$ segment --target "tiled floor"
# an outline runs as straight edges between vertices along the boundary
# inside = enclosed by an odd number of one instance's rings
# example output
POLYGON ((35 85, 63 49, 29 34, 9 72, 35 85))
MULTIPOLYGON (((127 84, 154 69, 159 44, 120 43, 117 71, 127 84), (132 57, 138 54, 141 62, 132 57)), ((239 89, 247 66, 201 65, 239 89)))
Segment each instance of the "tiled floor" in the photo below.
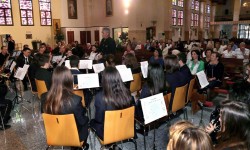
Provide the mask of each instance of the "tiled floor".
MULTIPOLYGON (((30 91, 25 91, 23 97, 27 100, 29 100, 33 103, 29 103, 25 101, 19 103, 15 107, 11 114, 12 118, 10 122, 11 128, 6 130, 4 135, 4 131, 0 131, 0 150, 27 150, 25 149, 32 150, 42 150, 46 148, 46 143, 45 132, 42 118, 40 112, 40 105, 39 100, 34 96, 34 100, 30 91)), ((166 123, 163 123, 156 131, 156 138, 155 142, 157 150, 165 150, 168 142, 168 127, 166 123)), ((97 139, 96 140, 94 136, 91 132, 88 141, 90 145, 90 150, 100 149, 100 145, 97 139)), ((200 119, 200 111, 194 115, 191 114, 190 107, 188 107, 188 113, 189 121, 193 122, 195 125, 199 125, 200 119)), ((153 145, 153 131, 150 131, 146 139, 146 148, 151 150, 153 145)), ((143 135, 137 134, 139 139, 136 139, 137 143, 138 150, 143 150, 144 148, 143 139, 143 135)), ((211 112, 214 108, 205 108, 204 113, 204 124, 207 124, 211 112)), ((125 150, 131 150, 135 149, 133 143, 124 143, 118 145, 125 150)), ((13 93, 8 93, 7 96, 9 99, 13 99, 15 94, 13 93)), ((171 124, 184 117, 182 115, 172 121, 171 120, 171 124)), ((52 149, 61 149, 61 147, 56 147, 52 149)), ((93 108, 93 103, 91 105, 93 108)))

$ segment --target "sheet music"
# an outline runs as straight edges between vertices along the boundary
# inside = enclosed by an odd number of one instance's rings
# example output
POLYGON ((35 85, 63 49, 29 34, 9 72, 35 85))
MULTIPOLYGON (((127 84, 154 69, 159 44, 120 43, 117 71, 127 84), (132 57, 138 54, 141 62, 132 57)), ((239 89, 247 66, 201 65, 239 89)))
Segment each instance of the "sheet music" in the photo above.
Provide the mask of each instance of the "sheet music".
POLYGON ((24 64, 23 69, 27 71, 30 65, 24 64))
POLYGON ((65 62, 65 66, 69 69, 71 68, 70 64, 70 60, 66 60, 65 62))
POLYGON ((11 73, 16 65, 16 62, 14 60, 13 63, 12 62, 10 69, 10 71, 11 73))
POLYGON ((93 61, 94 60, 80 60, 79 65, 79 69, 92 69, 93 61))
POLYGON ((90 73, 92 74, 81 74, 77 75, 78 81, 78 89, 94 88, 99 87, 99 78, 98 74, 94 73, 90 73))
POLYGON ((94 64, 93 67, 95 73, 99 73, 105 69, 105 67, 103 63, 98 63, 100 64, 94 64))
POLYGON ((116 68, 118 71, 121 77, 123 82, 132 81, 133 79, 133 77, 131 69, 126 67, 125 65, 120 65, 116 66, 116 68))
POLYGON ((62 59, 62 55, 58 55, 60 56, 53 56, 52 58, 52 62, 56 62, 61 60, 62 59))
POLYGON ((166 105, 164 100, 163 93, 160 93, 140 100, 141 102, 142 109, 144 117, 144 123, 147 124, 161 118, 165 116, 167 116, 167 112, 166 105))
POLYGON ((198 78, 201 88, 203 88, 207 86, 208 84, 209 86, 209 83, 207 79, 206 75, 204 71, 201 71, 196 74, 198 78))
POLYGON ((25 67, 25 68, 18 67, 18 68, 14 76, 14 77, 18 79, 23 80, 28 70, 29 65, 28 65, 26 66, 25 67), (28 66, 28 67, 27 68, 27 66, 28 66))
POLYGON ((148 70, 148 61, 142 61, 144 62, 140 62, 141 66, 141 71, 144 78, 147 78, 148 70))
POLYGON ((65 55, 61 60, 59 64, 57 65, 60 66, 61 66, 64 61, 65 61, 66 57, 65 55))

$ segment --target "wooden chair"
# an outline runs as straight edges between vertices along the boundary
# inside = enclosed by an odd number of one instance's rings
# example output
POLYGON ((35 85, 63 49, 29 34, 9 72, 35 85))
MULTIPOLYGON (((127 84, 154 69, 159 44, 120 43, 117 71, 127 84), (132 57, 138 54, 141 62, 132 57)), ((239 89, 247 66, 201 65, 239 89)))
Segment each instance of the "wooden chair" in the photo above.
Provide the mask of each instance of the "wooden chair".
POLYGON ((137 74, 133 74, 133 79, 135 80, 131 81, 130 85, 130 89, 131 93, 133 93, 141 90, 141 73, 135 73, 137 74))
POLYGON ((81 97, 82 97, 82 102, 81 100, 83 107, 86 107, 85 102, 85 100, 83 90, 74 90, 73 93, 81 97))
POLYGON ((41 95, 46 92, 48 91, 46 86, 45 81, 41 80, 35 79, 36 85, 37 86, 37 90, 38 98, 41 99, 41 95))
MULTIPOLYGON (((177 112, 179 110, 183 109, 184 111, 184 118, 187 119, 188 119, 187 113, 187 109, 185 107, 186 102, 187 90, 188 84, 185 85, 180 87, 178 87, 176 88, 175 93, 173 100, 171 112, 169 112, 169 114, 177 112)), ((168 94, 165 98, 166 98, 165 103, 168 104, 170 103, 170 99, 171 95, 168 94)), ((165 107, 169 108, 169 106, 167 106, 165 107)))
MULTIPOLYGON (((108 144, 113 144, 118 142, 127 140, 132 141, 135 145, 135 149, 137 149, 137 145, 135 140, 133 139, 135 134, 134 125, 134 119, 135 107, 134 106, 121 110, 105 111, 105 115, 104 130, 103 140, 102 141, 99 137, 99 140, 102 146, 101 148, 108 144)), ((95 129, 92 128, 92 131, 95 132, 95 129)))
POLYGON ((43 113, 42 115, 44 120, 44 124, 46 133, 46 137, 48 146, 46 149, 48 149, 52 146, 67 146, 82 147, 83 143, 83 142, 80 141, 78 132, 74 115, 73 114, 61 115, 54 115, 43 113))
POLYGON ((195 78, 191 79, 191 81, 189 83, 188 90, 187 91, 186 104, 190 101, 194 91, 195 78))

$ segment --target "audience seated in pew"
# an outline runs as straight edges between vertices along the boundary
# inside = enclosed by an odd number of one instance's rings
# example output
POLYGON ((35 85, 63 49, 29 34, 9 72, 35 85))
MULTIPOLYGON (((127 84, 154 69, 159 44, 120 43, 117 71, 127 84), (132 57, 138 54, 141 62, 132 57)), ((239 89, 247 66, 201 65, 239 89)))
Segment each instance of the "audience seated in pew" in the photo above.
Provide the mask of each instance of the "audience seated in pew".
POLYGON ((189 68, 192 74, 193 75, 194 75, 199 72, 203 70, 204 70, 204 63, 201 59, 201 54, 199 50, 192 50, 191 53, 192 60, 188 61, 187 65, 189 68))
POLYGON ((159 63, 163 68, 164 66, 164 61, 162 57, 162 51, 159 49, 155 49, 154 52, 153 56, 149 59, 149 63, 152 63, 150 64, 155 63, 159 63))
POLYGON ((41 111, 42 113, 55 114, 57 115, 62 114, 74 114, 78 131, 80 141, 84 141, 85 145, 82 146, 87 150, 88 148, 87 140, 88 134, 88 121, 89 119, 85 116, 86 110, 82 105, 82 97, 73 94, 73 79, 72 75, 70 71, 67 67, 63 66, 59 66, 57 67, 56 67, 53 73, 52 80, 52 85, 49 91, 43 94, 41 98, 41 111))
POLYGON ((45 83, 48 91, 50 88, 52 83, 51 78, 52 80, 52 74, 51 72, 47 70, 50 66, 50 56, 45 54, 41 54, 43 55, 40 55, 37 57, 38 61, 38 65, 40 66, 39 70, 38 68, 35 74, 35 77, 36 79, 45 81, 45 83))
POLYGON ((209 63, 211 59, 211 55, 213 51, 212 49, 208 48, 203 52, 205 53, 205 57, 203 57, 204 67, 206 67, 209 63))
POLYGON ((104 71, 103 70, 102 85, 102 90, 96 94, 95 99, 95 110, 96 110, 95 114, 95 118, 90 122, 90 126, 95 129, 97 135, 103 140, 104 130, 104 125, 105 111, 110 110, 115 110, 124 109, 134 105, 134 101, 129 90, 125 87, 124 83, 123 83, 119 73, 116 68, 112 67, 106 67, 104 71))

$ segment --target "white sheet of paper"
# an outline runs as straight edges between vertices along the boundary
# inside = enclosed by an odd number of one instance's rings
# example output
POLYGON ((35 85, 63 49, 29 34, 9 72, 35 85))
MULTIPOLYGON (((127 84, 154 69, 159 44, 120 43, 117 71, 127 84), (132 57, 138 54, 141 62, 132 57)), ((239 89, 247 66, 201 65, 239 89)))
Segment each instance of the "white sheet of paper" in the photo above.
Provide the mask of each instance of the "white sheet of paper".
POLYGON ((65 61, 66 57, 67 56, 64 56, 59 63, 58 66, 61 66, 64 61, 65 61))
POLYGON ((62 59, 62 55, 58 55, 60 56, 53 56, 52 58, 52 62, 56 62, 61 60, 62 59))
POLYGON ((99 78, 98 74, 94 73, 89 73, 91 74, 81 74, 77 75, 78 81, 78 89, 94 88, 99 87, 99 78))
POLYGON ((18 51, 15 56, 17 57, 18 56, 21 54, 21 51, 18 51))
POLYGON ((93 61, 94 60, 80 60, 79 65, 79 69, 92 69, 93 61))
POLYGON ((198 78, 201 88, 203 88, 207 86, 208 84, 209 86, 209 83, 207 79, 206 75, 204 71, 201 71, 196 74, 198 78))
POLYGON ((13 61, 10 68, 10 71, 11 73, 16 65, 16 63, 17 62, 13 61))
POLYGON ((12 57, 15 57, 17 53, 18 52, 13 52, 12 57))
POLYGON ((115 66, 118 71, 120 70, 118 69, 126 69, 127 68, 126 65, 119 65, 115 66))
POLYGON ((100 64, 94 64, 93 67, 95 73, 99 73, 105 69, 105 67, 103 63, 98 63, 100 64))
POLYGON ((141 66, 141 71, 144 78, 147 78, 148 70, 148 61, 142 61, 144 62, 140 62, 141 66))
POLYGON ((69 70, 71 68, 70 64, 70 60, 65 60, 65 65, 69 70))
POLYGON ((14 77, 18 79, 23 80, 27 72, 27 69, 25 68, 21 68, 19 67, 16 72, 14 77))
POLYGON ((163 95, 163 93, 160 93, 140 100, 141 102, 142 109, 144 117, 144 123, 147 124, 161 118, 165 116, 167 116, 167 111, 163 95))
POLYGON ((30 65, 24 64, 23 69, 27 71, 30 65))
MULTIPOLYGON (((117 69, 121 77, 123 82, 132 81, 133 79, 133 77, 132 72, 130 68, 118 67, 116 66, 117 69)), ((126 67, 125 64, 124 66, 126 67)))

